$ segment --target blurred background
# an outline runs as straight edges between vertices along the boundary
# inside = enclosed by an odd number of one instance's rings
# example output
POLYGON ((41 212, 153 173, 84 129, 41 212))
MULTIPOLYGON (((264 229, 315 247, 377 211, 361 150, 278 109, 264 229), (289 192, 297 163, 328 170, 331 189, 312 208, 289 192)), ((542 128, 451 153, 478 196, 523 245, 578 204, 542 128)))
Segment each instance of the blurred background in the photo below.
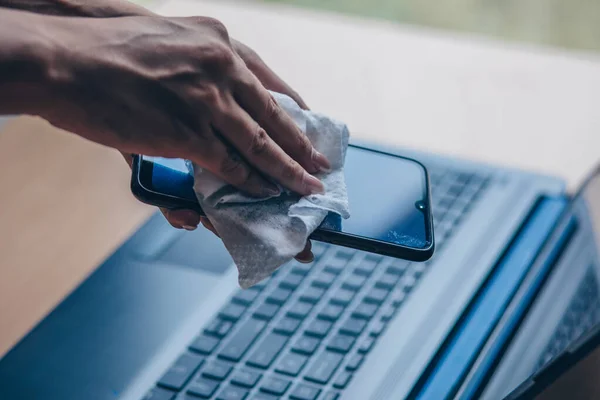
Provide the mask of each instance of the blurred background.
MULTIPOLYGON (((600 0, 445 0, 441 1, 431 0, 240 0, 243 1, 273 3, 285 3, 304 8, 337 12, 358 16, 385 20, 405 24, 410 24, 482 35, 507 40, 570 49, 600 51, 600 0)), ((152 5, 153 0, 136 0, 138 4, 152 5)))

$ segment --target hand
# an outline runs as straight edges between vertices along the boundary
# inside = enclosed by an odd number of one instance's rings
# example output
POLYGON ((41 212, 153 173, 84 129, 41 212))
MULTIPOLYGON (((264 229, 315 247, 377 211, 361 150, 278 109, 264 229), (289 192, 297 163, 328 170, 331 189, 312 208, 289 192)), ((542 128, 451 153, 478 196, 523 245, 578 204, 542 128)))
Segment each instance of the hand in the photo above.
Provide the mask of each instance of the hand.
MULTIPOLYGON (((20 9, 39 14, 79 17, 98 18, 114 18, 132 16, 138 16, 159 17, 149 10, 124 0, 99 0, 92 2, 77 0, 0 0, 0 6, 9 8, 20 9)), ((236 53, 244 62, 246 66, 256 77, 266 89, 285 94, 291 97, 304 109, 308 109, 302 98, 271 70, 252 49, 237 41, 231 39, 231 44, 236 53)), ((194 230, 200 221, 200 215, 190 210, 171 210, 161 209, 168 221, 176 228, 194 230)), ((314 258, 310 250, 310 241, 305 248, 297 257, 300 261, 309 262, 314 258)), ((208 220, 204 217, 201 222, 206 227, 218 235, 208 220)), ((131 157, 122 152, 129 164, 131 167, 131 157)), ((60 126, 60 122, 54 122, 60 126)))
MULTIPOLYGON (((235 51, 245 63, 248 68, 260 81, 265 88, 272 91, 285 94, 296 101, 301 108, 308 110, 308 106, 298 93, 295 91, 270 68, 264 62, 254 50, 239 41, 232 39, 232 44, 235 51)), ((192 210, 171 210, 164 208, 159 209, 172 226, 178 229, 195 230, 200 223, 207 229, 219 236, 211 222, 206 217, 202 217, 196 212, 192 210)), ((295 257, 299 262, 309 263, 314 260, 314 256, 311 251, 312 244, 308 241, 304 250, 295 257)), ((132 164, 132 159, 130 155, 122 153, 130 168, 132 164)))
POLYGON ((52 32, 57 42, 65 46, 51 69, 53 102, 39 113, 53 124, 92 140, 118 149, 122 152, 189 159, 245 192, 260 196, 279 193, 274 181, 302 195, 322 192, 323 184, 311 174, 331 167, 325 157, 318 153, 289 116, 281 109, 234 49, 224 27, 214 19, 200 18, 130 17, 99 19, 61 18, 63 25, 52 32))

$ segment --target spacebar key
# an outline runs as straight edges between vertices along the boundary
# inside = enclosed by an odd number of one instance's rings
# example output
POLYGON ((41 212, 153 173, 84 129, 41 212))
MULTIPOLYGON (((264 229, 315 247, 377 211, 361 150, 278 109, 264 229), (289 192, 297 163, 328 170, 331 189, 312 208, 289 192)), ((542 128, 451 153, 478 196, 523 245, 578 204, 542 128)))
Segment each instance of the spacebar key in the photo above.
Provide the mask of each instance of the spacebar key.
POLYGON ((218 357, 227 360, 236 362, 240 360, 259 335, 266 325, 266 321, 263 321, 255 319, 249 319, 230 339, 224 346, 218 357))
POLYGON ((326 351, 316 358, 313 362, 305 377, 306 380, 321 384, 326 384, 331 378, 339 366, 343 359, 343 355, 326 351))

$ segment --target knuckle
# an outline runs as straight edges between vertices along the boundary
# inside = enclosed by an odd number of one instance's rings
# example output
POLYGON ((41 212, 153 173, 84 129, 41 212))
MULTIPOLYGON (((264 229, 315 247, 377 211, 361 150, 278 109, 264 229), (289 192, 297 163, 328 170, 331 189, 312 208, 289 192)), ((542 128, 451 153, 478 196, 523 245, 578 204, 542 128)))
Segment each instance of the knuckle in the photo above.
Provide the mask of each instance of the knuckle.
POLYGON ((208 56, 211 62, 218 68, 226 68, 234 65, 236 61, 236 56, 233 50, 228 46, 224 44, 220 43, 214 43, 211 47, 211 49, 205 53, 205 56, 208 56))
POLYGON ((285 164, 282 169, 282 178, 287 182, 301 182, 303 175, 303 170, 300 165, 290 158, 285 164))
POLYGON ((229 40, 229 35, 228 31, 226 27, 221 21, 214 18, 207 17, 205 20, 205 24, 209 25, 213 30, 214 32, 218 34, 221 38, 229 40))
POLYGON ((268 119, 276 119, 280 118, 280 115, 282 111, 280 107, 276 101, 272 96, 269 96, 269 100, 268 100, 265 112, 265 117, 268 119))
POLYGON ((310 161, 312 158, 313 148, 312 144, 307 137, 303 134, 299 132, 299 137, 298 150, 302 157, 303 157, 310 161))
POLYGON ((221 110, 223 107, 222 94, 220 89, 216 85, 208 84, 199 90, 198 95, 204 105, 210 110, 221 110))
POLYGON ((261 156, 268 152, 270 139, 268 135, 265 130, 258 126, 256 133, 252 137, 250 144, 249 151, 250 155, 255 156, 261 156))
POLYGON ((219 168, 220 172, 225 176, 226 176, 229 182, 234 185, 242 185, 248 181, 250 177, 250 171, 238 155, 230 154, 221 160, 219 168))

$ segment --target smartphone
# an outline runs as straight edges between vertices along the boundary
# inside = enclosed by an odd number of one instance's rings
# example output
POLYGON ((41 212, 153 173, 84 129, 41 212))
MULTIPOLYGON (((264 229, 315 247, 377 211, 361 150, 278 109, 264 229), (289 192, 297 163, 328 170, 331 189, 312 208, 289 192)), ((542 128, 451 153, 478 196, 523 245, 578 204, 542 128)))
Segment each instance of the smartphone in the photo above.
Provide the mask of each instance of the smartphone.
MULTIPOLYGON (((414 160, 364 147, 349 145, 344 168, 350 207, 350 218, 345 220, 331 212, 316 231, 311 235, 311 239, 412 261, 427 261, 434 253, 434 237, 428 174, 426 168, 420 163, 414 160)), ((134 156, 131 187, 133 193, 140 201, 153 205, 174 209, 193 209, 203 215, 193 190, 193 176, 189 171, 184 160, 142 156, 134 156)))

